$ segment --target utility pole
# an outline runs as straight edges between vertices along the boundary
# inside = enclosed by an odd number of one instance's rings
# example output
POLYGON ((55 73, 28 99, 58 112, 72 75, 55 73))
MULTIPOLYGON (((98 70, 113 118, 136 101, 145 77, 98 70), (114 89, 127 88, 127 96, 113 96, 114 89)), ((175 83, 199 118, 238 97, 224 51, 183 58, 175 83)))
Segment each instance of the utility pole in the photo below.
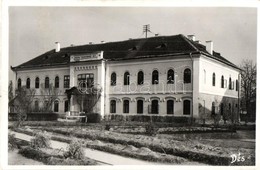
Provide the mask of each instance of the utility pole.
POLYGON ((144 25, 143 28, 143 33, 145 33, 145 38, 147 38, 147 32, 150 32, 150 24, 146 24, 148 25, 144 25))

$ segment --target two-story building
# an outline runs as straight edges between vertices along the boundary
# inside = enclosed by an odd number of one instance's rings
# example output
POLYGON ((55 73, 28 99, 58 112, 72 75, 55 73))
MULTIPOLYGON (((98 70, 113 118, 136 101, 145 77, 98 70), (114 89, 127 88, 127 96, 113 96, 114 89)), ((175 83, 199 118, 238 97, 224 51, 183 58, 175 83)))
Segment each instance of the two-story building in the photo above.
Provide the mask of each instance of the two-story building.
POLYGON ((112 114, 131 115, 181 116, 185 117, 202 118, 209 118, 213 115, 219 114, 224 116, 226 112, 237 119, 239 104, 239 85, 240 80, 238 67, 213 50, 213 41, 207 41, 205 46, 200 41, 195 41, 195 37, 192 35, 186 37, 182 34, 171 36, 160 36, 148 38, 136 39, 131 39, 124 41, 95 44, 91 44, 61 48, 59 43, 56 43, 56 48, 41 55, 27 62, 12 68, 16 75, 16 87, 26 86, 28 88, 36 88, 36 94, 32 108, 38 108, 44 106, 44 99, 42 96, 42 89, 49 89, 51 83, 58 92, 57 98, 53 104, 53 111, 62 114, 68 111, 78 112, 82 111, 81 103, 77 102, 77 96, 72 94, 68 99, 68 92, 72 89, 82 92, 82 88, 89 88, 93 86, 98 86, 102 89, 101 96, 94 110, 103 116, 112 114))

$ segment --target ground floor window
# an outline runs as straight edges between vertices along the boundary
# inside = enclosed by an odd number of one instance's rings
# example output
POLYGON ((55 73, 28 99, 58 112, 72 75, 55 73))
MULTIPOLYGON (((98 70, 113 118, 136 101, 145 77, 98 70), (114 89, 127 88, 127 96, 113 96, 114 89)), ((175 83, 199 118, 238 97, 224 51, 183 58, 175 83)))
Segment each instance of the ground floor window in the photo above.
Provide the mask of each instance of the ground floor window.
POLYGON ((69 103, 67 99, 64 104, 64 110, 65 112, 69 111, 69 103))
POLYGON ((137 103, 137 112, 138 114, 142 114, 143 112, 143 100, 138 100, 137 103))
POLYGON ((151 110, 151 114, 158 114, 159 113, 159 109, 158 100, 152 100, 151 110))
POLYGON ((215 113, 215 102, 212 102, 212 107, 211 112, 213 116, 215 113))
POLYGON ((123 113, 129 113, 129 100, 124 100, 123 105, 123 113))
POLYGON ((167 103, 167 114, 174 114, 174 101, 172 100, 168 100, 167 103))
POLYGON ((39 111, 39 102, 37 101, 35 101, 35 111, 39 111))
POLYGON ((183 114, 186 115, 190 115, 191 113, 191 101, 189 100, 184 100, 183 103, 183 114))
POLYGON ((116 101, 115 100, 111 100, 110 103, 110 113, 116 113, 116 101))
POLYGON ((220 108, 220 113, 223 117, 224 109, 224 105, 225 104, 221 103, 220 108))
POLYGON ((54 103, 54 112, 58 112, 59 110, 59 103, 60 102, 56 101, 54 103))

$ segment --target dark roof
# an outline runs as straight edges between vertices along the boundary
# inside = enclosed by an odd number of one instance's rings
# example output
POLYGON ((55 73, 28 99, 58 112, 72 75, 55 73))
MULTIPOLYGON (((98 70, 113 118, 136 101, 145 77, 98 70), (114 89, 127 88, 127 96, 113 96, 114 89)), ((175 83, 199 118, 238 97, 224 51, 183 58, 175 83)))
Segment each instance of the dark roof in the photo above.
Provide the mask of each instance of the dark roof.
POLYGON ((158 57, 162 55, 177 54, 187 54, 193 52, 201 52, 208 56, 231 66, 236 68, 238 67, 220 55, 220 53, 214 52, 212 56, 206 51, 206 47, 203 45, 188 39, 184 35, 180 34, 179 35, 169 36, 162 36, 147 38, 126 40, 126 41, 113 42, 109 42, 100 44, 92 44, 62 48, 58 53, 54 49, 47 52, 12 69, 20 68, 24 68, 39 67, 49 66, 68 65, 70 61, 70 54, 89 53, 101 51, 104 51, 103 58, 110 60, 118 60, 138 58, 151 57, 158 57))

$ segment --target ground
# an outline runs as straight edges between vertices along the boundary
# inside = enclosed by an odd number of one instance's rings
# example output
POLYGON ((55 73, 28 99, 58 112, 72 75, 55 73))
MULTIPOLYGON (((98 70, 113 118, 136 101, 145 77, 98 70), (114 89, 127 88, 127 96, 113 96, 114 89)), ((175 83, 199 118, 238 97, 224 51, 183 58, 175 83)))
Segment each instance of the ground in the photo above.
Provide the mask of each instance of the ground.
POLYGON ((217 132, 221 130, 209 132, 211 128, 205 127, 160 127, 154 135, 144 133, 146 125, 139 124, 135 124, 135 126, 123 125, 113 125, 105 126, 108 124, 88 124, 90 125, 68 123, 64 124, 45 122, 39 123, 33 122, 27 124, 21 128, 15 130, 21 133, 32 134, 36 132, 44 131, 50 135, 52 140, 69 143, 72 138, 76 138, 82 141, 85 147, 105 152, 141 160, 156 162, 159 164, 203 165, 254 165, 255 149, 255 130, 238 130, 235 132, 229 131, 217 132), (233 159, 231 155, 239 155, 245 158, 245 162, 239 162, 233 159))

